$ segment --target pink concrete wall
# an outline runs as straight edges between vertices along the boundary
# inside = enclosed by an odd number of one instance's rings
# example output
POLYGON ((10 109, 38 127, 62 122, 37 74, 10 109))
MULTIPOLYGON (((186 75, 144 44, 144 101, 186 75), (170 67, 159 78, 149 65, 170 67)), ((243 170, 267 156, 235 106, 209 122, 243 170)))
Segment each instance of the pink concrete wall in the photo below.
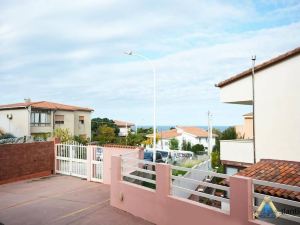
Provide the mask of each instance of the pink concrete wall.
POLYGON ((170 165, 158 164, 156 167, 157 176, 156 177, 156 190, 152 190, 133 184, 121 181, 121 160, 119 156, 112 156, 112 163, 111 196, 111 205, 135 215, 158 225, 242 225, 269 224, 259 221, 252 220, 252 214, 251 179, 237 176, 230 178, 231 189, 230 208, 230 213, 226 213, 219 209, 198 203, 185 199, 175 197, 169 195, 170 191, 170 165))
POLYGON ((134 156, 138 157, 142 157, 140 156, 143 155, 143 149, 141 148, 127 148, 120 146, 121 147, 115 146, 111 146, 106 147, 106 145, 103 150, 103 168, 104 172, 103 173, 103 183, 108 184, 112 183, 111 182, 111 158, 113 157, 111 156, 124 154, 132 152, 134 156), (136 153, 136 154, 133 153, 137 152, 136 153))

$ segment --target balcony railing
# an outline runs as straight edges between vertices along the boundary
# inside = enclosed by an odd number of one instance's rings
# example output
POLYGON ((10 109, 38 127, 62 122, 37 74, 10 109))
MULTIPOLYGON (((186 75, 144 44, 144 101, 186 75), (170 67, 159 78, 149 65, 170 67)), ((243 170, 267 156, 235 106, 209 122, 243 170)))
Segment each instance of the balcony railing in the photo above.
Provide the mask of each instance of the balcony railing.
POLYGON ((254 163, 253 148, 253 140, 243 139, 240 139, 236 140, 221 140, 220 143, 220 156, 221 160, 231 161, 235 162, 246 163, 250 163, 250 164, 254 163))
MULTIPOLYGON (((285 191, 289 191, 295 193, 300 193, 300 187, 271 182, 260 180, 253 179, 253 195, 254 201, 253 199, 254 204, 253 208, 256 218, 266 219, 259 215, 263 207, 259 207, 264 200, 267 203, 273 202, 271 203, 274 204, 273 212, 278 219, 289 220, 288 224, 292 224, 293 222, 300 223, 300 202, 298 201, 272 196, 267 194, 263 194, 255 192, 257 186, 258 187, 271 188, 275 190, 279 192, 285 191)), ((275 218, 271 218, 271 221, 267 221, 276 224, 275 218)))

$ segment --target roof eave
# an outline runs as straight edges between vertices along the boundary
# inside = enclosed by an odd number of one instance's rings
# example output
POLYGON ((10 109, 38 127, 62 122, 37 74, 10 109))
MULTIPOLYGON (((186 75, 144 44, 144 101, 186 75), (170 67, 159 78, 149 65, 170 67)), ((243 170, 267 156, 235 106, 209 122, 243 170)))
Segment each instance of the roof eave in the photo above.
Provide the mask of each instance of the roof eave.
MULTIPOLYGON (((255 65, 254 71, 257 72, 268 68, 279 63, 289 59, 290 58, 298 55, 299 53, 300 55, 300 47, 299 47, 280 55, 267 61, 263 62, 263 63, 256 66, 255 65)), ((221 88, 230 84, 234 82, 244 78, 252 74, 252 69, 250 69, 243 71, 243 72, 229 78, 214 85, 217 87, 221 88)))

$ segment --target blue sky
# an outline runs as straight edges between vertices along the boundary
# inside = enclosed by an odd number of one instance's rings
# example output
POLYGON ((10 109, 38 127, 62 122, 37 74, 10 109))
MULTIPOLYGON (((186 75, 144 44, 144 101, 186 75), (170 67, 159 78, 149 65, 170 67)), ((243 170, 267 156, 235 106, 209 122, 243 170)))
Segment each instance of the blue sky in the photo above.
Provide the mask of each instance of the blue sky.
POLYGON ((26 1, 0 0, 0 104, 20 102, 28 96, 34 101, 45 100, 94 108, 94 116, 106 117, 132 121, 139 125, 147 125, 152 123, 152 69, 139 58, 123 55, 124 50, 132 50, 151 58, 156 66, 158 75, 158 109, 157 122, 161 125, 206 125, 206 111, 212 111, 214 125, 230 125, 242 123, 242 115, 250 111, 250 107, 220 103, 219 91, 214 84, 251 66, 251 55, 256 54, 258 63, 294 48, 300 46, 300 1, 203 1, 195 0, 146 1, 136 0, 126 1, 76 0, 26 1))

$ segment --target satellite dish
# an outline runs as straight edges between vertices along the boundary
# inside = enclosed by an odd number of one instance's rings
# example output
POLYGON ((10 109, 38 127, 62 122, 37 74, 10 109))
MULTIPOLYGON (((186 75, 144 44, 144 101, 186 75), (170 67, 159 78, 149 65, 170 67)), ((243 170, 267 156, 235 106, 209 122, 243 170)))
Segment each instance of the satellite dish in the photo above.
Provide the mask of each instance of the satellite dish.
POLYGON ((12 120, 13 116, 12 114, 7 114, 7 118, 10 120, 12 120))

